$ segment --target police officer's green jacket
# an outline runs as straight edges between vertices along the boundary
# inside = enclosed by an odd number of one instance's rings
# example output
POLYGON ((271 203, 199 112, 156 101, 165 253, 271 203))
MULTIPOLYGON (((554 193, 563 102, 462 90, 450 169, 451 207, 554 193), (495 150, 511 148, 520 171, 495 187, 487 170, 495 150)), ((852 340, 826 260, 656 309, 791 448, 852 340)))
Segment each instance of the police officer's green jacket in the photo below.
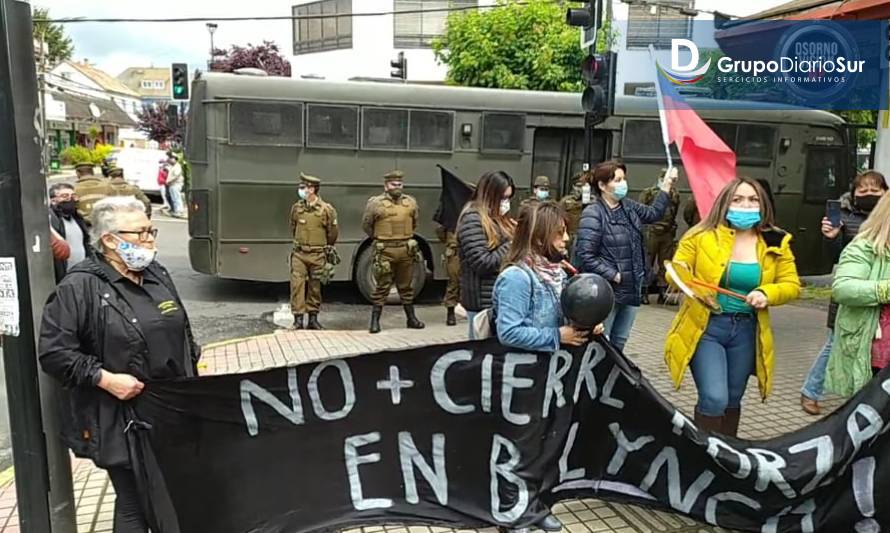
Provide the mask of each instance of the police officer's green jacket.
MULTIPOLYGON (((671 189, 670 195, 670 202, 663 218, 659 221, 648 225, 649 231, 657 233, 668 233, 672 234, 676 232, 677 226, 676 218, 679 210, 680 197, 676 189, 671 189)), ((661 190, 659 187, 655 186, 642 191, 639 197, 639 201, 646 205, 651 205, 661 190)))

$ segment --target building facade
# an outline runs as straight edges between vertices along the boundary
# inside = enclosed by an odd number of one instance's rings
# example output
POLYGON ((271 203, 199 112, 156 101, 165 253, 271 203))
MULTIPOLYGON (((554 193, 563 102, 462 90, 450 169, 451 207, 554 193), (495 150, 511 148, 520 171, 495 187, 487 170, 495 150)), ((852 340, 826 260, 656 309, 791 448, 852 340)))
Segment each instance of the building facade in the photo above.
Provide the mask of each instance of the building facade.
POLYGON ((152 103, 163 104, 171 101, 171 77, 170 68, 146 67, 130 67, 117 76, 117 80, 134 92, 138 94, 144 104, 152 103))
POLYGON ((330 18, 293 21, 291 59, 294 76, 317 77, 333 80, 344 80, 357 77, 370 78, 390 78, 391 62, 400 52, 404 52, 407 62, 407 78, 411 81, 443 81, 447 72, 446 67, 437 62, 431 49, 432 40, 443 33, 448 15, 446 9, 483 7, 493 5, 494 0, 297 0, 291 8, 293 16, 327 14, 351 14, 364 16, 330 18))

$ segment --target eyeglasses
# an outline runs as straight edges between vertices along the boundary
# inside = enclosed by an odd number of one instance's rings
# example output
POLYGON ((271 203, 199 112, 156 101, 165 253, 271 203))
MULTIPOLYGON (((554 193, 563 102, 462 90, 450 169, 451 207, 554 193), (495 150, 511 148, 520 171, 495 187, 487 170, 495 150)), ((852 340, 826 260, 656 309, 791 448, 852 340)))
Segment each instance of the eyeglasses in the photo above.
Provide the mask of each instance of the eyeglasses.
POLYGON ((147 228, 149 229, 133 230, 120 230, 114 233, 125 235, 138 235, 139 240, 144 241, 148 240, 150 235, 152 238, 156 238, 158 233, 158 228, 147 228))

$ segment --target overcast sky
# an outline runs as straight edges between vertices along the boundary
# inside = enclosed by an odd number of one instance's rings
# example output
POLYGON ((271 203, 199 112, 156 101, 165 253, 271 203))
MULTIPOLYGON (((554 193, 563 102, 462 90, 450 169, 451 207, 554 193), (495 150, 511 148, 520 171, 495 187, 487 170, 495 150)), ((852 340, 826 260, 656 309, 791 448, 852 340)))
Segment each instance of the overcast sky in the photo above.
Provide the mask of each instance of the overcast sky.
MULTIPOLYGON (((172 62, 184 61, 190 63, 190 69, 205 68, 209 54, 210 38, 204 22, 191 23, 79 23, 65 24, 65 30, 72 39, 75 47, 74 60, 81 61, 86 58, 114 77, 130 66, 167 66, 172 62)), ((31 0, 32 5, 49 8, 52 18, 87 17, 130 18, 208 17, 219 16, 288 16, 292 5, 304 1, 282 0, 254 0, 246 2, 222 2, 218 0, 120 0, 113 2, 106 0, 31 0)), ((232 44, 260 43, 264 40, 274 40, 286 55, 290 55, 292 44, 291 21, 235 22, 221 21, 214 37, 215 47, 227 48, 232 44)), ((743 16, 785 3, 781 0, 748 0, 742 3, 733 3, 732 15, 743 16)), ((698 0, 695 6, 706 9, 720 3, 714 0, 698 0)))

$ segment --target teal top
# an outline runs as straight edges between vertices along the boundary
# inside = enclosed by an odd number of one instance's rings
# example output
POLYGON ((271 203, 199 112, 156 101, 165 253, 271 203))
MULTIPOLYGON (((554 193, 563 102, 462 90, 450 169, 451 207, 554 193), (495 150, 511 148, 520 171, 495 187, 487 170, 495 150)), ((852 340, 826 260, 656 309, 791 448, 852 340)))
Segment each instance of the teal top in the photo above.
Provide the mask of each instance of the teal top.
MULTIPOLYGON (((740 294, 746 295, 755 289, 760 285, 761 277, 761 268, 759 263, 744 263, 731 261, 721 281, 720 286, 728 289, 740 294)), ((721 294, 717 294, 717 300, 724 313, 753 313, 752 307, 745 302, 741 300, 721 294)))

